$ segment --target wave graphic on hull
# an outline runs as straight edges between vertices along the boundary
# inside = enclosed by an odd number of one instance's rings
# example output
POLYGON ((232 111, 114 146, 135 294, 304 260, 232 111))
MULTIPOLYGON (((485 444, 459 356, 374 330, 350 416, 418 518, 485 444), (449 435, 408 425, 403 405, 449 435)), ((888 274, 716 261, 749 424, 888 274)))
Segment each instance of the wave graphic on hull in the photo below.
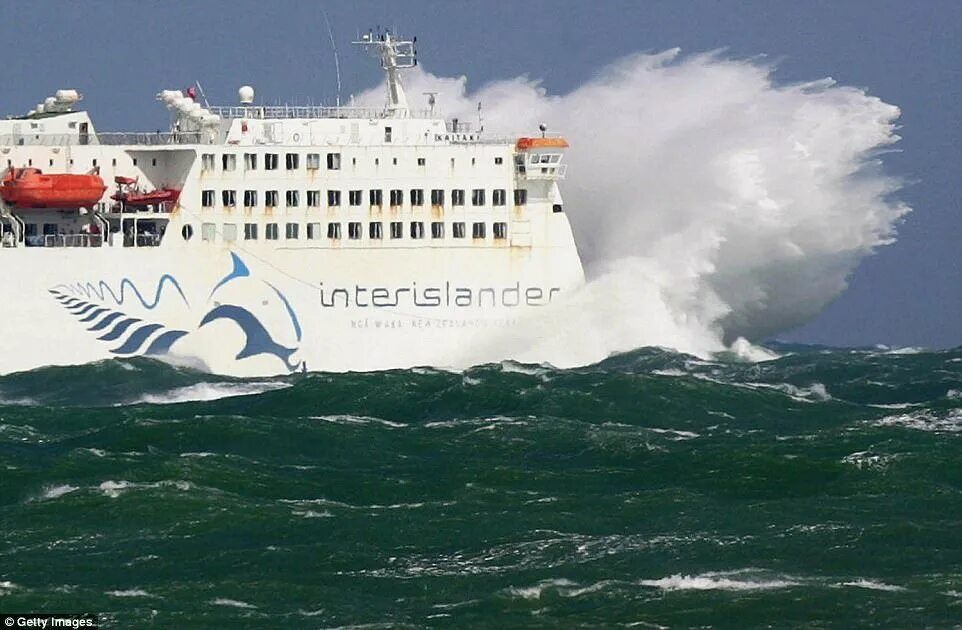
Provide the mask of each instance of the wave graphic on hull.
MULTIPOLYGON (((174 344, 190 335, 190 331, 147 320, 132 313, 114 308, 126 303, 135 308, 139 304, 146 312, 154 311, 166 296, 175 296, 190 310, 190 304, 180 284, 173 275, 165 273, 159 278, 151 300, 145 299, 144 294, 130 278, 122 278, 116 292, 106 280, 60 284, 49 290, 54 298, 90 332, 96 335, 98 341, 112 344, 109 353, 116 356, 134 356, 141 355, 159 357, 169 354, 174 344)), ((291 359, 298 347, 288 347, 278 342, 262 321, 247 308, 239 304, 221 304, 213 301, 213 307, 204 313, 196 327, 195 332, 216 321, 226 320, 235 323, 245 335, 244 344, 233 358, 238 361, 259 356, 273 356, 280 360, 289 372, 306 366, 291 359)), ((252 277, 250 269, 238 255, 231 251, 231 271, 215 284, 208 297, 208 304, 222 287, 234 281, 252 277)), ((297 342, 302 341, 303 333, 296 311, 282 291, 269 282, 257 278, 256 282, 266 285, 280 300, 297 342)))

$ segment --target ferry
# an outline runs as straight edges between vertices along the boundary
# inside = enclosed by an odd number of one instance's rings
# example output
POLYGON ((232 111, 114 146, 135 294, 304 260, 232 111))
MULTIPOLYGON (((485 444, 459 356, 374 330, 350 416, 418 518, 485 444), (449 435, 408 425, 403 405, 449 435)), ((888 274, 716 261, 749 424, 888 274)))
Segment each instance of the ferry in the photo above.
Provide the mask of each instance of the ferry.
POLYGON ((513 136, 494 136, 479 126, 442 115, 432 93, 421 110, 410 106, 400 77, 417 63, 416 41, 371 31, 353 42, 373 54, 385 72, 387 97, 384 108, 262 105, 249 85, 239 88, 237 105, 211 107, 195 88, 162 90, 156 97, 170 115, 164 132, 108 133, 96 130, 77 90, 62 88, 25 115, 0 120, 0 284, 3 288, 0 315, 5 331, 0 373, 142 355, 225 375, 262 376, 304 371, 361 371, 418 366, 461 367, 470 365, 513 329, 538 330, 538 322, 558 317, 558 306, 584 283, 583 269, 558 185, 565 177, 567 140, 541 129, 513 136))

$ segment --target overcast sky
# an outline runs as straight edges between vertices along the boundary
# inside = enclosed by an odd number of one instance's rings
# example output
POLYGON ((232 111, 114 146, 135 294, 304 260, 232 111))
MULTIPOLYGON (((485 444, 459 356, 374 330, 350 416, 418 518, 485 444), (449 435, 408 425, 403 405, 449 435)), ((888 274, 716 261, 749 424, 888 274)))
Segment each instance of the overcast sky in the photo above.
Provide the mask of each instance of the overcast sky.
MULTIPOLYGON (((910 182, 899 195, 915 209, 900 227, 898 242, 861 263, 848 291, 811 324, 781 338, 838 345, 890 344, 941 347, 962 345, 962 274, 960 270, 962 163, 962 2, 891 2, 847 0, 843 2, 661 2, 583 1, 467 2, 407 0, 403 2, 324 3, 341 53, 343 94, 358 92, 382 80, 376 67, 347 44, 359 30, 378 25, 395 26, 418 37, 422 64, 433 73, 448 76, 467 75, 471 86, 524 74, 541 79, 551 93, 564 93, 582 84, 601 66, 629 53, 681 47, 685 53, 723 48, 736 57, 766 56, 778 61, 777 79, 787 82, 832 77, 841 83, 863 88, 902 109, 899 150, 884 156, 886 169, 910 182)), ((99 128, 119 130, 151 129, 166 126, 166 113, 152 98, 158 90, 200 80, 212 102, 234 102, 238 85, 250 82, 264 100, 332 101, 335 81, 329 40, 319 2, 206 1, 200 2, 0 2, 3 80, 0 111, 21 114, 61 86, 80 88, 99 128)))

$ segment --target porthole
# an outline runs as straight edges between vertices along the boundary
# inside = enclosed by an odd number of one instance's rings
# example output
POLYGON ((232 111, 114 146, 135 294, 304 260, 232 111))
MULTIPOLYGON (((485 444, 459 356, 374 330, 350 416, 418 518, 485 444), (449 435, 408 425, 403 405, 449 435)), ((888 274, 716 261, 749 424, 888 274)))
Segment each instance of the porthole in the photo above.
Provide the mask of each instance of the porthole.
POLYGON ((188 224, 182 227, 182 236, 185 241, 189 241, 193 236, 194 231, 192 226, 188 224))

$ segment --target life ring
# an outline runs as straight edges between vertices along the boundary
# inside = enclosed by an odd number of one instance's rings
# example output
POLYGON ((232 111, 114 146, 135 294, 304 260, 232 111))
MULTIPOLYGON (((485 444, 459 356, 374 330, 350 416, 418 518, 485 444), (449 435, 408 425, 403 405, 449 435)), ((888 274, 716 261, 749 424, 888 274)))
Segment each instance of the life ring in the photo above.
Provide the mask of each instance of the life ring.
POLYGON ((299 133, 295 132, 292 136, 292 140, 295 144, 296 143, 300 142, 301 137, 299 133))

